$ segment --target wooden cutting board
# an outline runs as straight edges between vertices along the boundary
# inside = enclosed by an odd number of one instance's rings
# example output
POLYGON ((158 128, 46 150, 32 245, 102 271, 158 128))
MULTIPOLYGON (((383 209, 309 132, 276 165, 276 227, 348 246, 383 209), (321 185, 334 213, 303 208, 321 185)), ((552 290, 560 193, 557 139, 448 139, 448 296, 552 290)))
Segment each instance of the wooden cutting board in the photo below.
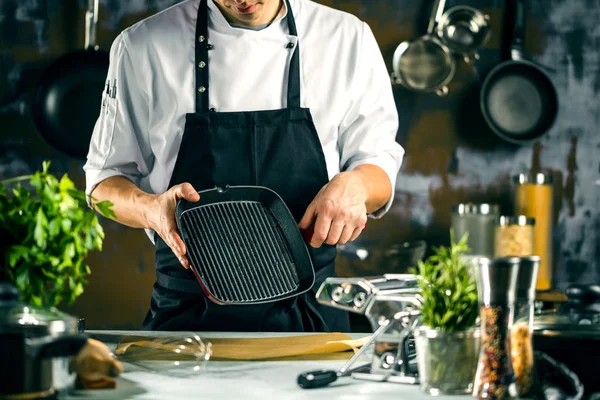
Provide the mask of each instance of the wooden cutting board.
MULTIPOLYGON (((340 333, 322 334, 267 338, 213 338, 205 340, 212 345, 212 360, 261 360, 286 359, 297 356, 306 359, 307 356, 329 355, 351 351, 357 351, 370 337, 353 340, 348 335, 340 333)), ((125 337, 118 346, 115 352, 117 356, 125 359, 168 360, 194 358, 196 350, 183 341, 173 340, 169 341, 164 338, 138 337, 125 337)))

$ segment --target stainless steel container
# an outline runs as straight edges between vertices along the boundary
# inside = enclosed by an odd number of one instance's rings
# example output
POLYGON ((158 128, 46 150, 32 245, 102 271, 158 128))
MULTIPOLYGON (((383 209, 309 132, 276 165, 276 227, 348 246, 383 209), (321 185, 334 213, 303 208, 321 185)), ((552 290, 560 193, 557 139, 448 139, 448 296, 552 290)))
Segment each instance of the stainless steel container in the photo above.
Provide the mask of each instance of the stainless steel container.
POLYGON ((19 291, 13 286, 7 283, 0 283, 0 355, 0 381, 0 399, 33 399, 56 398, 57 394, 62 395, 71 389, 75 380, 75 373, 69 369, 69 357, 76 355, 87 342, 87 336, 77 333, 78 321, 74 318, 51 308, 46 309, 19 302, 19 291))
POLYGON ((479 59, 477 51, 486 44, 491 36, 491 29, 489 21, 489 16, 472 7, 466 6, 455 6, 445 12, 441 18, 437 29, 437 33, 448 48, 455 53, 462 55, 466 62, 472 62, 479 59))
POLYGON ((493 257, 495 248, 495 231, 499 216, 499 206, 494 204, 482 203, 465 203, 456 205, 452 208, 452 227, 456 241, 463 237, 465 233, 469 233, 468 242, 470 250, 467 254, 471 255, 487 257, 493 257))

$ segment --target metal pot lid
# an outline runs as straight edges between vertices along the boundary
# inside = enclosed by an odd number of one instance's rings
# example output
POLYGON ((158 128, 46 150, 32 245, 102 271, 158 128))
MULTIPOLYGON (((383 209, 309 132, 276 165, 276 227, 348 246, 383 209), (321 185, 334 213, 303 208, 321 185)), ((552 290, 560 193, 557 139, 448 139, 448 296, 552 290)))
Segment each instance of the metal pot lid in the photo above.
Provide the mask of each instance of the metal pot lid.
POLYGON ((594 285, 571 285, 566 292, 569 301, 561 307, 558 311, 543 313, 535 317, 533 328, 536 333, 548 336, 555 336, 579 338, 588 338, 600 340, 600 286, 594 285))
POLYGON ((573 318, 570 314, 549 313, 536 316, 534 319, 533 329, 536 334, 540 334, 546 336, 553 336, 577 338, 591 338, 600 339, 600 314, 593 318, 573 318))
POLYGON ((500 210, 500 206, 496 204, 482 203, 461 203, 452 206, 452 211, 456 214, 461 216, 466 215, 498 215, 500 210))
POLYGON ((45 308, 30 305, 19 300, 20 292, 16 287, 9 283, 0 282, 0 334, 11 333, 23 333, 30 337, 37 337, 51 335, 58 335, 77 331, 77 321, 74 317, 59 311, 55 308, 45 308))
POLYGON ((517 184, 530 184, 545 185, 549 185, 553 184, 553 174, 544 173, 528 174, 522 173, 517 175, 513 176, 513 182, 517 184))

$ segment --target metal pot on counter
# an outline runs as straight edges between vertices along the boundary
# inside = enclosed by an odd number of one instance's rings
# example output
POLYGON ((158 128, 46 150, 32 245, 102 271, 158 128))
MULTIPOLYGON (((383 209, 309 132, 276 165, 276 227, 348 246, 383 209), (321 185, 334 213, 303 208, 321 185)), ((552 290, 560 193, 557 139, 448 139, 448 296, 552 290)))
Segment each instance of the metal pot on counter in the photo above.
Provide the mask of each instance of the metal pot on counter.
POLYGON ((0 354, 0 376, 2 380, 0 387, 0 398, 9 400, 57 398, 58 393, 64 393, 73 386, 76 375, 69 367, 69 357, 76 355, 87 342, 87 336, 78 333, 78 320, 53 308, 36 307, 19 301, 20 291, 12 285, 7 283, 0 283, 0 354))
POLYGON ((544 352, 557 361, 565 364, 580 380, 584 387, 587 395, 600 392, 600 382, 598 370, 600 363, 600 285, 583 285, 577 284, 569 287, 566 291, 568 302, 561 306, 557 311, 542 313, 534 318, 533 333, 533 346, 536 351, 544 352))

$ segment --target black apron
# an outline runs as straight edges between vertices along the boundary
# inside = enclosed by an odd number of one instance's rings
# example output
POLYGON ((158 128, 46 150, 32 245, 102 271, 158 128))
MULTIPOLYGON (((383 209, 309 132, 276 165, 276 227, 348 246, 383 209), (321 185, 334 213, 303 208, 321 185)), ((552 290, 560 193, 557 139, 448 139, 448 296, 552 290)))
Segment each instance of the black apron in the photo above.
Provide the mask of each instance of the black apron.
MULTIPOLYGON (((300 48, 291 43, 281 49, 293 53, 290 66, 286 109, 245 112, 217 112, 209 107, 209 50, 219 51, 209 44, 208 25, 208 0, 200 0, 196 28, 196 112, 187 114, 184 133, 169 187, 189 181, 198 191, 227 185, 258 185, 270 188, 281 196, 298 222, 320 189, 329 181, 323 151, 309 110, 300 106, 300 48)), ((230 306, 216 305, 206 298, 192 272, 184 269, 162 238, 155 233, 155 258, 157 281, 154 285, 150 309, 144 322, 144 329, 153 330, 299 332, 350 332, 348 313, 317 303, 314 295, 326 277, 335 276, 334 263, 336 255, 335 246, 325 245, 318 249, 308 246, 316 274, 315 284, 309 292, 291 299, 262 305, 240 305, 230 306)), ((285 0, 288 8, 287 19, 290 35, 297 36, 296 26, 289 1, 285 0)))

